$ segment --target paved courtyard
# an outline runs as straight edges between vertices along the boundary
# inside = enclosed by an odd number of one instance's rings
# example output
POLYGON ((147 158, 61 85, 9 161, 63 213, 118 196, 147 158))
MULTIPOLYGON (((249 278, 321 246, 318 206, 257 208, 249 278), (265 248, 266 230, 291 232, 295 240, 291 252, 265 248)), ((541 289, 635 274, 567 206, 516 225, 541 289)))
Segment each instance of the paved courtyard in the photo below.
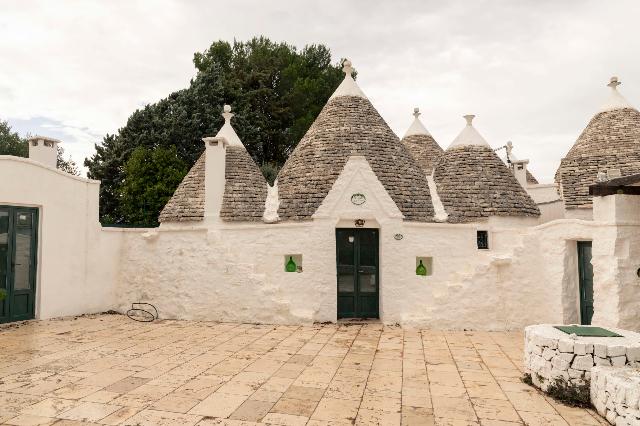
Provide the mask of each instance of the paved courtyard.
POLYGON ((448 332, 387 327, 377 324, 355 325, 280 326, 182 321, 159 321, 147 324, 135 322, 117 314, 34 322, 0 327, 0 423, 15 425, 219 425, 340 425, 344 424, 389 425, 516 425, 604 425, 592 411, 564 407, 521 383, 522 334, 518 333, 448 332))

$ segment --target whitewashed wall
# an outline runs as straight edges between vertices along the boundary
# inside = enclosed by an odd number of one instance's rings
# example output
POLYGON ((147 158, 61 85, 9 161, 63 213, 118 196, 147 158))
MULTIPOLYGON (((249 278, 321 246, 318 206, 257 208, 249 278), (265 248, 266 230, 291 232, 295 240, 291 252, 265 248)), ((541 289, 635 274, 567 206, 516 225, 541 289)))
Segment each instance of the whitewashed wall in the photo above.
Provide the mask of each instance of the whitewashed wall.
POLYGON ((336 320, 335 227, 353 227, 354 219, 366 219, 366 226, 380 228, 380 315, 383 322, 458 329, 517 329, 529 324, 543 322, 563 322, 566 316, 576 316, 575 302, 567 315, 566 299, 577 300, 577 281, 569 296, 563 294, 564 286, 576 280, 575 243, 566 243, 565 238, 590 239, 589 224, 561 221, 549 226, 535 227, 536 219, 494 218, 481 224, 423 224, 403 222, 399 211, 362 157, 353 157, 314 216, 314 221, 296 224, 194 225, 171 225, 143 234, 125 234, 118 288, 119 309, 125 309, 133 301, 148 301, 158 306, 162 316, 177 318, 293 323, 336 320), (284 273, 284 257, 290 254, 303 254, 303 273, 284 273), (433 275, 425 277, 415 275, 415 257, 433 257, 433 275), (477 250, 476 230, 489 230, 491 250, 477 250), (352 193, 364 193, 368 201, 360 207, 349 202, 352 193), (394 234, 403 234, 402 240, 395 240, 394 234))
POLYGON ((105 311, 114 305, 114 291, 119 259, 116 249, 119 243, 100 232, 98 217, 98 200, 99 182, 73 176, 32 160, 9 156, 0 156, 0 204, 28 206, 40 208, 38 241, 39 245, 37 277, 36 316, 42 318, 105 311))
POLYGON ((38 318, 106 311, 114 308, 123 312, 135 301, 155 303, 163 318, 172 318, 273 323, 304 323, 336 320, 335 227, 352 227, 354 219, 366 219, 365 226, 380 228, 380 314, 383 322, 453 329, 514 330, 533 323, 579 323, 576 241, 593 240, 595 307, 594 324, 640 330, 640 319, 636 308, 640 300, 640 280, 635 273, 640 264, 640 197, 618 195, 596 199, 595 220, 561 219, 536 226, 533 219, 495 218, 479 224, 423 224, 406 222, 363 158, 352 158, 312 221, 296 223, 254 224, 201 223, 168 225, 152 230, 102 229, 98 222, 98 183, 65 174, 26 159, 0 156, 0 203, 41 208, 37 311, 38 318), (415 257, 433 257, 433 276, 415 276, 415 257), (303 273, 284 273, 284 256, 302 254, 303 273), (476 230, 489 230, 491 250, 476 249, 476 230), (359 207, 349 202, 352 193, 365 193, 368 202, 359 207), (402 240, 395 240, 394 234, 403 234, 402 240))

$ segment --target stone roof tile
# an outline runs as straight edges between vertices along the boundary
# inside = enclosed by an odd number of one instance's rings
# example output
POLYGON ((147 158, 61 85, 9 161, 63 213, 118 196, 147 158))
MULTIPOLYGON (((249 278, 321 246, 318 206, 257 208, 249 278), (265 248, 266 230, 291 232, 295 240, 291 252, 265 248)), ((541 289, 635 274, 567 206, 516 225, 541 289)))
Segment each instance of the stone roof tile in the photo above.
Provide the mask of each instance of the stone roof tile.
POLYGON ((415 134, 406 136, 401 141, 405 146, 416 162, 428 176, 432 173, 433 168, 444 151, 430 134, 415 134))
POLYGON ((640 173, 640 112, 634 108, 619 108, 600 112, 594 116, 567 154, 562 160, 554 178, 561 186, 561 192, 566 208, 586 208, 592 206, 592 198, 589 194, 589 186, 596 183, 598 172, 610 169, 619 169, 622 176, 640 173))
POLYGON ((498 156, 489 146, 472 144, 453 146, 446 150, 435 167, 434 176, 440 198, 448 215, 448 221, 454 223, 474 221, 492 216, 525 216, 536 217, 540 215, 538 207, 498 156))
POLYGON ((291 155, 278 175, 278 187, 280 200, 279 215, 282 220, 301 220, 310 219, 328 193, 351 155, 364 155, 378 178, 407 220, 412 221, 433 221, 434 214, 425 174, 366 97, 341 94, 330 99, 291 155))
MULTIPOLYGON (((225 188, 220 215, 224 221, 258 221, 262 220, 267 192, 267 183, 256 164, 243 146, 230 145, 226 148, 225 163, 225 188)), ((201 221, 204 217, 205 191, 205 161, 206 155, 204 151, 176 190, 173 196, 165 206, 160 215, 159 222, 167 222, 201 221)))

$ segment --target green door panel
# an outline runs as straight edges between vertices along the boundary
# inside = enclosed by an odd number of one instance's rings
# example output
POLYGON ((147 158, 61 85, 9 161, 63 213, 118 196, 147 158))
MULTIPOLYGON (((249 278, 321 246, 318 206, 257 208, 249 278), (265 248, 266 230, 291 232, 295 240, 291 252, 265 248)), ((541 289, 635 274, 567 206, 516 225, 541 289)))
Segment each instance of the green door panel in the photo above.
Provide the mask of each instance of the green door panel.
POLYGON ((379 318, 379 313, 378 233, 378 229, 336 229, 336 242, 338 318, 379 318))
POLYGON ((578 251, 579 292, 580 294, 580 305, 581 325, 590 325, 594 311, 593 275, 593 268, 591 263, 592 255, 592 241, 580 241, 577 243, 578 251))
POLYGON ((0 304, 0 322, 6 322, 31 319, 35 316, 36 275, 38 215, 38 210, 33 208, 10 206, 0 206, 0 289, 4 290, 5 298, 0 304))

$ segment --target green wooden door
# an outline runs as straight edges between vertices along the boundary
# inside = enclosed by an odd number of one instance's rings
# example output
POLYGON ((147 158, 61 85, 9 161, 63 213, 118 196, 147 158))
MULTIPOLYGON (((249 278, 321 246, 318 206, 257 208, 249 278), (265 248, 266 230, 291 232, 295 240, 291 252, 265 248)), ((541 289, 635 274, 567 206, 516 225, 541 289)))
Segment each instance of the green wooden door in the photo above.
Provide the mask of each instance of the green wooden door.
POLYGON ((7 206, 0 206, 0 288, 6 296, 4 300, 0 301, 0 322, 6 322, 30 319, 34 318, 35 309, 37 244, 38 210, 34 208, 7 206))
POLYGON ((338 306, 338 318, 379 318, 379 285, 378 262, 378 229, 336 229, 337 276, 338 306))
POLYGON ((592 241, 580 241, 577 243, 578 251, 578 263, 579 281, 580 303, 581 325, 590 325, 594 311, 593 280, 593 270, 591 262, 592 256, 592 241))

